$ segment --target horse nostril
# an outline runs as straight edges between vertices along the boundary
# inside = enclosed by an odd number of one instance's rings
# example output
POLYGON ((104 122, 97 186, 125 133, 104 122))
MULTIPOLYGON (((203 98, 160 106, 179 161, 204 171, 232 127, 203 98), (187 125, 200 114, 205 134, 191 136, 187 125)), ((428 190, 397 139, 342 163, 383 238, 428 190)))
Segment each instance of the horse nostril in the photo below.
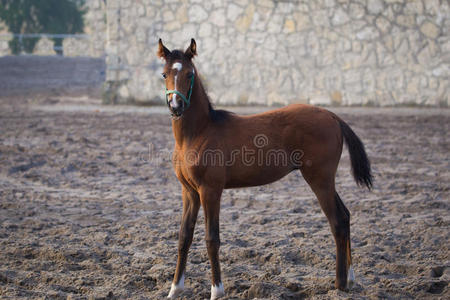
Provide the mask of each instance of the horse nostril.
POLYGON ((169 103, 170 107, 175 110, 182 108, 183 108, 183 103, 182 101, 178 101, 177 99, 172 98, 169 103))

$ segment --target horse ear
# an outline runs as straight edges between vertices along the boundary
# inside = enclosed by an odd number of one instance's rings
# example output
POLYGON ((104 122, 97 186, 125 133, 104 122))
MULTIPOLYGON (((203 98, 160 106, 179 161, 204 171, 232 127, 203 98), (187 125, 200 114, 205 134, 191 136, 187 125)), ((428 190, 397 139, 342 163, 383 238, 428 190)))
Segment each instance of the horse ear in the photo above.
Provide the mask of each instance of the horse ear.
POLYGON ((191 59, 196 55, 197 55, 196 47, 196 43, 194 39, 192 37, 190 46, 186 49, 185 54, 189 59, 191 59))
POLYGON ((170 50, 167 49, 163 44, 161 39, 159 39, 159 45, 157 53, 158 57, 162 58, 166 60, 167 60, 167 57, 171 54, 170 50))

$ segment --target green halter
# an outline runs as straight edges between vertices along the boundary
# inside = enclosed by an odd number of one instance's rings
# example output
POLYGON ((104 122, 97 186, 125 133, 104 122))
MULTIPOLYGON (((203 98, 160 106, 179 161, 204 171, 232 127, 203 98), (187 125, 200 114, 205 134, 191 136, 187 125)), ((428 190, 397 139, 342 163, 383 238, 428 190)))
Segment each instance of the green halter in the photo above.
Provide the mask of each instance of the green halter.
POLYGON ((175 94, 181 97, 186 104, 186 108, 188 108, 190 105, 190 101, 192 93, 194 82, 194 74, 192 74, 190 86, 188 93, 188 97, 187 98, 180 92, 176 90, 168 90, 166 86, 165 90, 166 102, 169 107, 169 100, 168 96, 171 94, 175 94))

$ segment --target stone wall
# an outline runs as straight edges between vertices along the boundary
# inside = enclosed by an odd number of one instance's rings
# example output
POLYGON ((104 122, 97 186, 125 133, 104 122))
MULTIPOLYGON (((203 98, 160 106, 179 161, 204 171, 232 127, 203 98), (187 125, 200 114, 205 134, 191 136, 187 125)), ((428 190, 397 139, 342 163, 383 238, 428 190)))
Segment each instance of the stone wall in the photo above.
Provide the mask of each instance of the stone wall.
POLYGON ((197 40, 198 53, 195 62, 208 88, 210 96, 216 104, 242 104, 281 105, 297 102, 330 105, 420 105, 449 106, 450 18, 449 2, 445 0, 279 0, 213 0, 209 1, 193 0, 107 0, 107 9, 107 101, 117 102, 138 101, 163 103, 163 82, 161 78, 162 63, 155 56, 158 38, 161 37, 169 49, 187 47, 192 36, 197 40))
MULTIPOLYGON (((86 0, 86 6, 87 12, 84 18, 85 22, 85 32, 88 36, 88 38, 65 38, 63 42, 64 56, 79 56, 102 57, 105 55, 106 34, 106 4, 104 0, 86 0)), ((40 39, 35 48, 33 54, 36 55, 54 55, 56 54, 53 48, 53 42, 47 38, 40 39)), ((6 26, 1 24, 0 25, 0 34, 4 34, 0 38, 0 56, 11 55, 11 52, 8 46, 8 42, 13 38, 6 30, 6 26)))
MULTIPOLYGON (((103 57, 105 53, 107 22, 106 17, 106 0, 86 0, 86 5, 88 10, 85 16, 85 33, 90 36, 89 43, 89 56, 94 57, 103 57)), ((82 56, 82 51, 74 51, 77 56, 82 56)))

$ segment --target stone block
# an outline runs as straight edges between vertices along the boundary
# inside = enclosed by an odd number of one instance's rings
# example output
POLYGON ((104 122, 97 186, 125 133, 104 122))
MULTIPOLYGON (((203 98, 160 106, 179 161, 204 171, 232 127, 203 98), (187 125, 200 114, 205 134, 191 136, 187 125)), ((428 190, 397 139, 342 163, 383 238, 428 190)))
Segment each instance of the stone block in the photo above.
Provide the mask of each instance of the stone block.
POLYGON ((375 39, 379 37, 379 32, 372 26, 367 26, 357 33, 356 36, 359 40, 371 40, 375 39))
POLYGON ((342 9, 340 8, 336 10, 331 21, 331 24, 335 26, 340 26, 338 25, 346 24, 350 19, 346 12, 342 9))
POLYGON ((294 13, 294 18, 296 23, 296 27, 297 31, 303 31, 308 29, 311 28, 312 24, 311 23, 309 14, 301 13, 302 12, 298 12, 294 13))
POLYGON ((175 16, 177 21, 183 24, 187 23, 189 20, 188 13, 186 5, 181 5, 177 10, 175 16))
POLYGON ((437 15, 440 12, 441 6, 439 2, 439 0, 426 0, 428 1, 424 1, 425 7, 425 11, 429 14, 433 15, 437 15))
POLYGON ((412 28, 415 27, 416 23, 415 22, 415 16, 413 15, 398 15, 396 19, 397 24, 408 28, 412 28))
POLYGON ((243 33, 247 32, 249 28, 252 23, 255 11, 255 7, 252 3, 251 5, 247 6, 243 15, 237 19, 235 23, 235 27, 239 32, 243 33))
POLYGON ((365 68, 362 74, 362 88, 365 94, 372 94, 375 92, 376 86, 376 77, 373 71, 372 72, 372 68, 365 68))
POLYGON ((209 16, 209 22, 210 22, 216 26, 220 27, 224 27, 226 24, 226 14, 225 9, 221 8, 212 11, 209 16))
POLYGON ((268 20, 267 27, 267 32, 276 34, 281 33, 284 23, 284 16, 280 14, 275 14, 272 18, 268 20))
POLYGON ((287 19, 285 22, 283 32, 286 33, 292 33, 295 31, 296 25, 295 27, 295 22, 291 19, 287 19))
POLYGON ((429 21, 425 21, 420 27, 420 31, 427 37, 433 39, 437 38, 437 37, 439 34, 439 28, 433 23, 429 21))
POLYGON ((197 4, 189 7, 188 12, 188 19, 192 22, 197 22, 202 24, 202 22, 208 19, 208 13, 201 5, 197 5, 197 4))
POLYGON ((423 5, 421 1, 406 1, 404 9, 404 13, 410 15, 424 14, 423 13, 423 5))
MULTIPOLYGON (((304 34, 300 32, 295 32, 287 36, 286 37, 286 46, 290 48, 297 48, 295 49, 303 48, 304 50, 305 42, 305 34, 304 34)), ((260 40, 264 40, 266 34, 262 33, 260 39, 260 40)), ((302 50, 302 56, 304 53, 303 52, 302 50)))
MULTIPOLYGON (((355 86, 360 84, 361 80, 361 74, 359 70, 355 69, 352 69, 345 72, 344 73, 344 84, 345 88, 352 86, 355 86)), ((361 91, 358 88, 357 92, 361 91)))
POLYGON ((340 71, 336 69, 332 69, 328 70, 324 70, 325 76, 324 80, 325 88, 328 91, 334 91, 343 89, 343 84, 342 75, 340 71))
POLYGON ((320 51, 320 47, 319 40, 315 32, 310 32, 307 37, 305 41, 305 43, 306 51, 311 55, 315 56, 319 55, 320 51))
POLYGON ((386 80, 385 82, 386 90, 391 91, 399 91, 403 89, 404 87, 404 75, 401 69, 397 68, 390 68, 385 70, 386 72, 386 80))
POLYGON ((243 13, 244 9, 240 6, 237 5, 233 3, 230 3, 227 7, 227 18, 229 21, 234 22, 237 18, 237 17, 243 13))
POLYGON ((206 37, 210 37, 212 34, 212 25, 209 23, 205 22, 201 24, 199 29, 198 32, 198 36, 202 38, 206 37))
POLYGON ((389 32, 390 28, 391 28, 391 24, 389 20, 383 16, 378 16, 380 17, 377 17, 375 22, 377 27, 380 32, 384 34, 388 32, 389 32))
POLYGON ((317 56, 316 58, 316 62, 317 66, 322 67, 330 65, 335 63, 335 56, 336 58, 335 51, 335 47, 332 43, 325 48, 325 49, 321 51, 321 55, 317 56))
POLYGON ((326 10, 316 10, 318 11, 314 11, 314 14, 312 18, 312 21, 315 26, 330 26, 330 20, 328 16, 328 11, 326 10))
POLYGON ((364 17, 365 15, 365 8, 362 4, 354 2, 352 2, 349 6, 349 14, 352 19, 360 19, 364 17))
POLYGON ((188 24, 184 24, 181 29, 181 36, 178 37, 179 40, 180 38, 186 41, 190 41, 190 39, 196 37, 197 27, 196 25, 191 23, 186 23, 188 24))
POLYGON ((446 37, 442 37, 438 40, 440 48, 442 53, 450 53, 450 36, 444 36, 446 37))
POLYGON ((433 67, 437 65, 439 65, 440 61, 439 57, 436 56, 436 45, 433 41, 432 43, 428 43, 418 54, 417 56, 417 60, 422 66, 427 67, 433 67))
POLYGON ((341 105, 343 101, 343 97, 341 92, 339 91, 334 91, 330 93, 331 103, 333 105, 337 105, 337 106, 341 105))
POLYGON ((382 12, 384 8, 384 4, 382 0, 368 0, 367 5, 367 9, 370 14, 376 15, 382 12))
POLYGON ((310 96, 310 98, 309 103, 313 105, 329 105, 332 103, 330 95, 326 94, 322 94, 318 93, 320 94, 314 94, 310 96))
POLYGON ((442 64, 433 69, 432 72, 433 76, 445 78, 450 78, 450 65, 447 63, 443 64, 442 64))
POLYGON ((274 1, 270 0, 259 0, 258 3, 258 5, 268 8, 272 9, 274 6, 274 1))

